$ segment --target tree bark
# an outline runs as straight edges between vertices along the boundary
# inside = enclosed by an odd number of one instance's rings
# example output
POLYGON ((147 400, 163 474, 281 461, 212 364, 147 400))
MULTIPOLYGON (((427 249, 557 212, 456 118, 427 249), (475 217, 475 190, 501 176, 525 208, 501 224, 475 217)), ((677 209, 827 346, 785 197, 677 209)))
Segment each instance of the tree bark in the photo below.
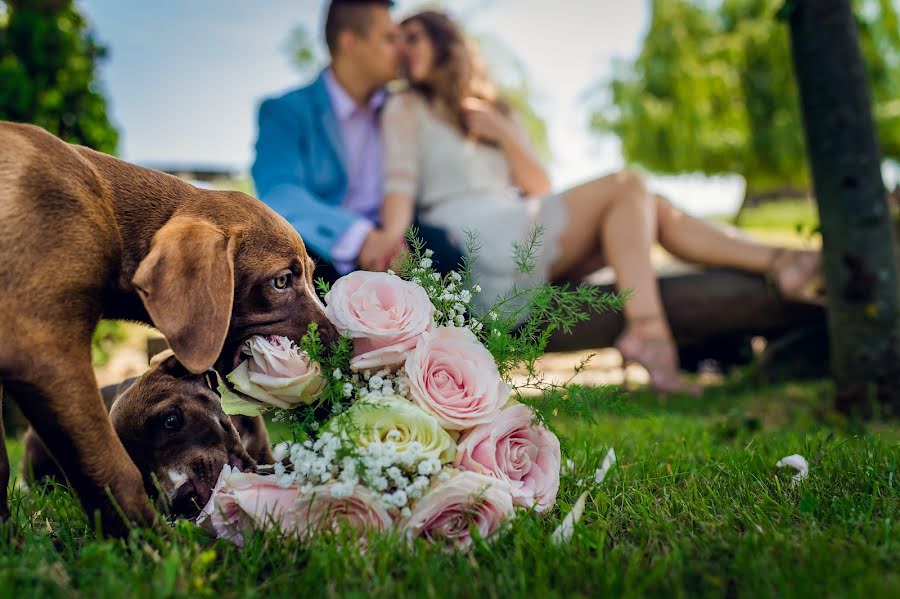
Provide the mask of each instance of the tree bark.
POLYGON ((900 402, 900 322, 898 318, 897 250, 880 169, 881 159, 872 115, 866 74, 857 39, 856 24, 849 0, 788 0, 784 10, 790 24, 793 62, 800 95, 807 148, 820 217, 823 240, 833 375, 838 388, 838 407, 847 412, 869 415, 874 407, 872 400, 877 398, 885 409, 896 412, 900 402))

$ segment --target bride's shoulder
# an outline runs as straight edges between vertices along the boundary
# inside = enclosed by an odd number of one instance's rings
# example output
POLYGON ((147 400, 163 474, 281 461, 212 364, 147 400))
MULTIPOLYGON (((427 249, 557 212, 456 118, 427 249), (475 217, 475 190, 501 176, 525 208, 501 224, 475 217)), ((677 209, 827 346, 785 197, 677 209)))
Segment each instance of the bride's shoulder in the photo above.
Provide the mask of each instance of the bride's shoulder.
POLYGON ((419 92, 408 89, 391 93, 386 102, 384 110, 390 113, 419 113, 427 108, 427 104, 425 100, 419 92))

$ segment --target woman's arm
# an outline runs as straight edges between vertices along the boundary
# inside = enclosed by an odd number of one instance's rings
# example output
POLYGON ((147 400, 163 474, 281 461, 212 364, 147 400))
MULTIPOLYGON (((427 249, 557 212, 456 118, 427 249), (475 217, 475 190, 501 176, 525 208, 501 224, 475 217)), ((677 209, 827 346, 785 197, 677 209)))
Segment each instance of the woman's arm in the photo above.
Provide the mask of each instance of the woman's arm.
POLYGON ((381 215, 382 227, 389 237, 397 243, 403 242, 407 232, 413 221, 414 211, 414 201, 411 196, 395 191, 389 191, 384 197, 381 215))
POLYGON ((550 182, 545 170, 516 119, 504 115, 487 102, 469 97, 465 102, 467 113, 467 125, 471 133, 478 137, 497 144, 504 153, 509 165, 514 184, 518 187, 524 196, 534 196, 546 193, 550 190, 550 182))

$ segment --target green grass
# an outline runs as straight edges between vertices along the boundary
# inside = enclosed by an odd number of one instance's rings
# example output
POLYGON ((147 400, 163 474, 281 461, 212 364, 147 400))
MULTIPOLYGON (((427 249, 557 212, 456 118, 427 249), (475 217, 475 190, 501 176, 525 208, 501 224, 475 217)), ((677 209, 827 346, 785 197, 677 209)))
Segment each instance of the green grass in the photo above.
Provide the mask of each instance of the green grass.
MULTIPOLYGON (((815 204, 804 198, 797 198, 766 202, 761 205, 745 210, 740 219, 739 227, 753 231, 776 231, 793 232, 806 236, 816 230, 818 226, 818 213, 815 204)), ((716 218, 716 220, 732 223, 734 216, 730 215, 716 218)))
MULTIPOLYGON (((412 552, 392 537, 374 538, 365 554, 325 539, 309 547, 271 535, 253 535, 244 550, 207 538, 191 523, 181 522, 161 534, 139 532, 128 542, 98 539, 68 493, 60 488, 42 494, 13 490, 13 522, 0 537, 0 596, 288 596, 463 596, 467 597, 640 595, 663 596, 900 596, 900 490, 898 486, 900 435, 896 426, 883 423, 852 435, 844 422, 828 409, 832 390, 823 383, 763 388, 722 388, 701 399, 675 398, 666 402, 646 393, 620 397, 597 408, 595 423, 560 420, 555 423, 566 435, 577 470, 564 478, 558 508, 545 517, 524 514, 493 545, 480 544, 469 554, 446 554, 435 547, 420 546, 412 552), (591 488, 587 509, 570 545, 554 548, 548 539, 581 491, 591 488), (788 471, 774 468, 776 460, 794 452, 809 458, 810 478, 794 489, 788 471), (615 448, 620 462, 603 484, 591 487, 577 482, 590 477, 610 445, 615 448)), ((13 459, 19 459, 20 447, 10 443, 13 459)))

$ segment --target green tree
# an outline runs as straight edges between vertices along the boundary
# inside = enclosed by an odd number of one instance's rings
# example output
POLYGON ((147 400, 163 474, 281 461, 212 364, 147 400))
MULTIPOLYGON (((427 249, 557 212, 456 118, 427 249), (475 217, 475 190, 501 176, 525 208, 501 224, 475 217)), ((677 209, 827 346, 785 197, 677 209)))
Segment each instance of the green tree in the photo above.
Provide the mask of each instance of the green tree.
MULTIPOLYGON (((796 85, 791 72, 791 59, 787 28, 774 17, 784 0, 652 0, 652 20, 641 51, 633 62, 618 64, 606 95, 591 123, 597 131, 611 131, 620 137, 626 160, 662 174, 699 171, 709 174, 736 173, 745 176, 749 194, 788 188, 808 188, 808 178, 796 85)), ((896 4, 889 0, 854 0, 856 24, 871 87, 880 141, 885 158, 900 158, 900 34, 896 4)))
POLYGON ((115 153, 119 136, 108 115, 105 98, 99 90, 95 73, 97 65, 106 57, 106 49, 96 41, 85 20, 71 0, 6 0, 6 13, 0 16, 0 119, 37 124, 69 142, 82 144, 107 153, 115 153))

